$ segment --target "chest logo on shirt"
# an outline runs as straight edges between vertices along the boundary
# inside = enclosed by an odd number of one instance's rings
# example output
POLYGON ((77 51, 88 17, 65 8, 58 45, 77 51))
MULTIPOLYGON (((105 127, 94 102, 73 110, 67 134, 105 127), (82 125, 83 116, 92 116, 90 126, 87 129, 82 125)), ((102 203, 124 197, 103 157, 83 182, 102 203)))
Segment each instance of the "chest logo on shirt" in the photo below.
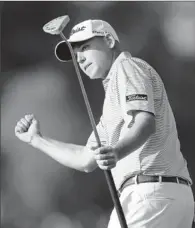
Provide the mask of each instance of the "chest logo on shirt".
POLYGON ((147 101, 148 100, 148 96, 144 94, 134 94, 126 96, 126 102, 132 101, 139 100, 147 101))

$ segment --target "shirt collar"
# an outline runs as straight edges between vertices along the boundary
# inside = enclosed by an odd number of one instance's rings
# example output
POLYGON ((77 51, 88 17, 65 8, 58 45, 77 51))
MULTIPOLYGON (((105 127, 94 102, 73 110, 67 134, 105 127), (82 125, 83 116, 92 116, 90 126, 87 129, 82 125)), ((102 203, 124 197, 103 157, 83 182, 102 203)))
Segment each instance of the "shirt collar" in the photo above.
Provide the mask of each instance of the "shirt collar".
POLYGON ((103 85, 103 86, 105 90, 106 91, 108 84, 109 81, 113 74, 114 73, 116 72, 117 65, 123 60, 128 58, 132 56, 131 55, 129 52, 121 52, 117 58, 115 60, 112 65, 106 78, 102 81, 103 85))

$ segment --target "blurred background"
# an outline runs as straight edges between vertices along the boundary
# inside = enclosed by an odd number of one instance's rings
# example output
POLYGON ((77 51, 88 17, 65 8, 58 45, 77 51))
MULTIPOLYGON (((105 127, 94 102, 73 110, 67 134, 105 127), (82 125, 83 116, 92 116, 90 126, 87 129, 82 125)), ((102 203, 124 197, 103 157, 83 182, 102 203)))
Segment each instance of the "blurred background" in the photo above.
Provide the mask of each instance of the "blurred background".
MULTIPOLYGON (((176 120, 183 154, 188 162, 188 165, 193 181, 195 177, 194 155, 195 142, 194 138, 195 132, 195 101, 195 2, 117 2, 113 1, 93 2, 66 1, 54 2, 30 2, 0 2, 1 22, 1 75, 0 80, 1 94, 1 228, 103 228, 107 225, 112 208, 112 204, 103 173, 98 170, 89 174, 81 173, 62 166, 49 157, 19 141, 14 135, 14 128, 17 121, 27 113, 33 113, 40 120, 42 133, 47 136, 67 143, 85 144, 91 131, 91 127, 73 65, 69 63, 64 64, 57 61, 54 54, 55 45, 60 41, 60 37, 47 34, 43 32, 42 28, 45 23, 59 16, 68 14, 71 20, 63 34, 68 35, 72 26, 83 20, 90 19, 102 19, 111 23, 118 33, 123 50, 130 51, 133 56, 139 57, 147 61, 159 72, 165 85, 176 120)), ((96 121, 98 121, 101 113, 104 94, 101 81, 91 81, 83 75, 84 83, 96 121)))

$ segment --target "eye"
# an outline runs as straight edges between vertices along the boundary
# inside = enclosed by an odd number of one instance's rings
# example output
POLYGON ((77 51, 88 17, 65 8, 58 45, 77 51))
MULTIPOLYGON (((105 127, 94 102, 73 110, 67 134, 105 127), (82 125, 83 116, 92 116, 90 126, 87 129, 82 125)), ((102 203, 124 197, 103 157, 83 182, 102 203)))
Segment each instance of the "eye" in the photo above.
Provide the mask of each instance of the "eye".
POLYGON ((84 45, 81 50, 84 51, 88 49, 89 47, 89 45, 84 45))

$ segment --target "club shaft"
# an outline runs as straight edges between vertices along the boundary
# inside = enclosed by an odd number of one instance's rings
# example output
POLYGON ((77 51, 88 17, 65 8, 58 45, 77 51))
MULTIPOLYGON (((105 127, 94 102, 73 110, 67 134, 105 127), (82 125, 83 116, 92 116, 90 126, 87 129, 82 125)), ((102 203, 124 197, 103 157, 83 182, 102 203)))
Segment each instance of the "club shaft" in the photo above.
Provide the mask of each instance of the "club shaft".
MULTIPOLYGON (((89 117, 92 127, 98 146, 99 147, 101 147, 101 143, 97 130, 95 122, 91 108, 89 102, 84 86, 80 72, 75 55, 74 54, 72 47, 62 32, 60 34, 61 38, 65 41, 68 46, 71 53, 72 58, 73 62, 76 72, 79 82, 84 99, 89 117)), ((124 214, 118 195, 113 178, 110 170, 105 170, 107 171, 104 171, 105 176, 114 205, 118 216, 121 227, 122 228, 128 228, 124 214)))

